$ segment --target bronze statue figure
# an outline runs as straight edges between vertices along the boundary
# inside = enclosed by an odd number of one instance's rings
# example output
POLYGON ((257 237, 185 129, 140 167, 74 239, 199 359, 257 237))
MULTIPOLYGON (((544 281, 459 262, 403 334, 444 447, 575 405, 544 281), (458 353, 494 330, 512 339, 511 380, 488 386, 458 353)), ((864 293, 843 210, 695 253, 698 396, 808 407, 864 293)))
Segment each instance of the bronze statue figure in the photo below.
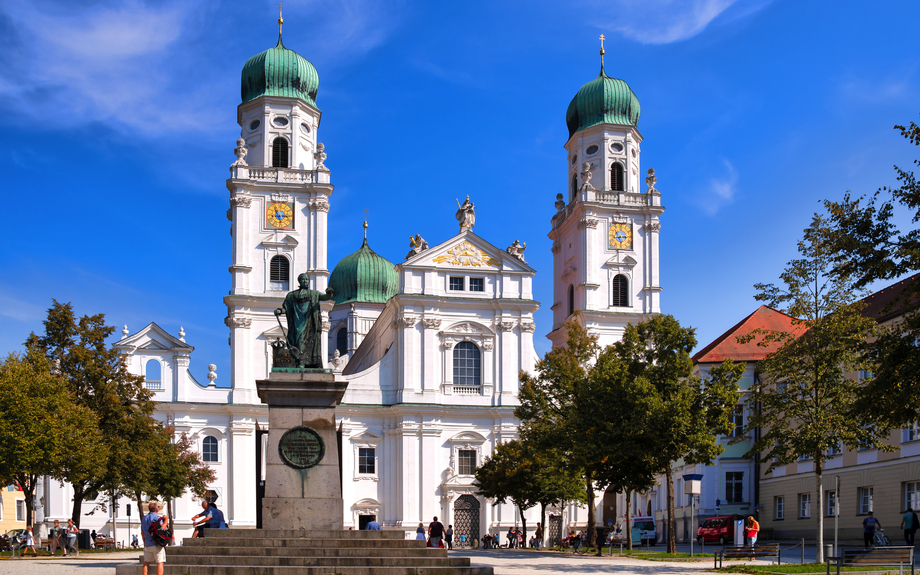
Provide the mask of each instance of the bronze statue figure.
POLYGON ((318 291, 309 289, 309 275, 304 273, 297 276, 300 288, 287 294, 281 308, 276 309, 274 313, 280 324, 280 315, 285 315, 287 319, 287 326, 286 341, 287 347, 294 359, 297 367, 310 368, 323 368, 325 363, 322 356, 322 316, 319 302, 331 300, 335 291, 331 288, 327 288, 324 294, 318 291))

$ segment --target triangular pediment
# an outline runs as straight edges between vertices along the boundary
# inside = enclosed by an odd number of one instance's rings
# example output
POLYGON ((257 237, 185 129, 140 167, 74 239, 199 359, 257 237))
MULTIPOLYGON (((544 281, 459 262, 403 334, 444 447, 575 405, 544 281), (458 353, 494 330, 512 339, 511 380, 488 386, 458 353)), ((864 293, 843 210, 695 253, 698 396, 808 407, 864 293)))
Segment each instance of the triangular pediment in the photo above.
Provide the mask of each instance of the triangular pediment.
POLYGON ((186 351, 190 353, 194 348, 178 338, 166 332, 163 328, 152 322, 135 334, 125 337, 115 343, 116 348, 127 348, 142 349, 154 351, 165 351, 179 349, 186 351))
POLYGON ((356 436, 352 436, 350 439, 357 442, 364 441, 379 441, 383 439, 383 437, 372 432, 367 430, 365 430, 360 434, 356 436))
POLYGON ((616 254, 606 262, 606 266, 623 267, 633 267, 637 265, 638 261, 630 255, 622 254, 616 254))
POLYGON ((462 335, 494 335, 493 331, 481 324, 469 321, 455 323, 442 331, 443 334, 462 335))
POLYGON ((521 272, 533 272, 532 268, 519 258, 505 250, 499 248, 470 231, 465 231, 444 242, 409 258, 400 266, 405 267, 434 267, 455 269, 520 271, 521 272))

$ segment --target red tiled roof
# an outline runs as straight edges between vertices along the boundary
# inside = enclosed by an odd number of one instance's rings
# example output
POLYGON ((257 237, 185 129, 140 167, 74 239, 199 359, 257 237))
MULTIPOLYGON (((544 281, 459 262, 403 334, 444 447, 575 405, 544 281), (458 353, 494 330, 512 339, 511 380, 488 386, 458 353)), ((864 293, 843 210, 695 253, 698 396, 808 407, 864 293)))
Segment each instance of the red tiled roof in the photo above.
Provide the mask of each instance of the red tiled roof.
POLYGON ((726 359, 731 359, 735 361, 759 361, 780 347, 780 343, 773 343, 769 346, 764 347, 757 344, 763 337, 757 337, 744 344, 738 342, 736 337, 746 335, 757 329, 782 332, 801 332, 805 330, 804 325, 794 325, 792 317, 765 305, 762 305, 711 343, 696 353, 692 358, 695 363, 720 363, 726 359))
POLYGON ((862 300, 866 305, 862 312, 864 316, 872 318, 881 323, 903 314, 906 310, 917 306, 917 292, 920 287, 916 284, 920 279, 920 272, 870 295, 862 300))

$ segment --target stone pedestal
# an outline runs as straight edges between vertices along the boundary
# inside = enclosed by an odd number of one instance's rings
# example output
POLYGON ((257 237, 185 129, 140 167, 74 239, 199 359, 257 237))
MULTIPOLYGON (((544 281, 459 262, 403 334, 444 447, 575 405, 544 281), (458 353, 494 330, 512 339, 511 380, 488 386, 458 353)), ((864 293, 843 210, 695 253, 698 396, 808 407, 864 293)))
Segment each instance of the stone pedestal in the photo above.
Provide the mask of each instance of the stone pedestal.
POLYGON ((269 379, 256 381, 259 398, 269 406, 269 429, 266 459, 266 481, 262 509, 263 528, 271 530, 300 530, 343 529, 344 511, 340 478, 340 469, 335 422, 335 409, 345 393, 347 381, 337 380, 332 370, 310 369, 285 369, 271 372, 269 379))

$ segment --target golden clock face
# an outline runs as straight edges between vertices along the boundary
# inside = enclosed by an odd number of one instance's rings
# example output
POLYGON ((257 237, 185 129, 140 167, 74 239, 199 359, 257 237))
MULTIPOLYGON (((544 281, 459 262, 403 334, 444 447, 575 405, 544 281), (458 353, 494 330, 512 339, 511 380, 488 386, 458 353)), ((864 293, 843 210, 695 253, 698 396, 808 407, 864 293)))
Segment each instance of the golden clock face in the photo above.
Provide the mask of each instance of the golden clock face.
POLYGON ((627 249, 631 247, 632 243, 632 229, 629 224, 621 223, 613 223, 609 229, 609 242, 612 248, 617 249, 627 249))
POLYGON ((266 214, 267 222, 270 227, 279 228, 291 228, 293 223, 293 209, 291 205, 286 203, 273 203, 268 206, 266 214))

